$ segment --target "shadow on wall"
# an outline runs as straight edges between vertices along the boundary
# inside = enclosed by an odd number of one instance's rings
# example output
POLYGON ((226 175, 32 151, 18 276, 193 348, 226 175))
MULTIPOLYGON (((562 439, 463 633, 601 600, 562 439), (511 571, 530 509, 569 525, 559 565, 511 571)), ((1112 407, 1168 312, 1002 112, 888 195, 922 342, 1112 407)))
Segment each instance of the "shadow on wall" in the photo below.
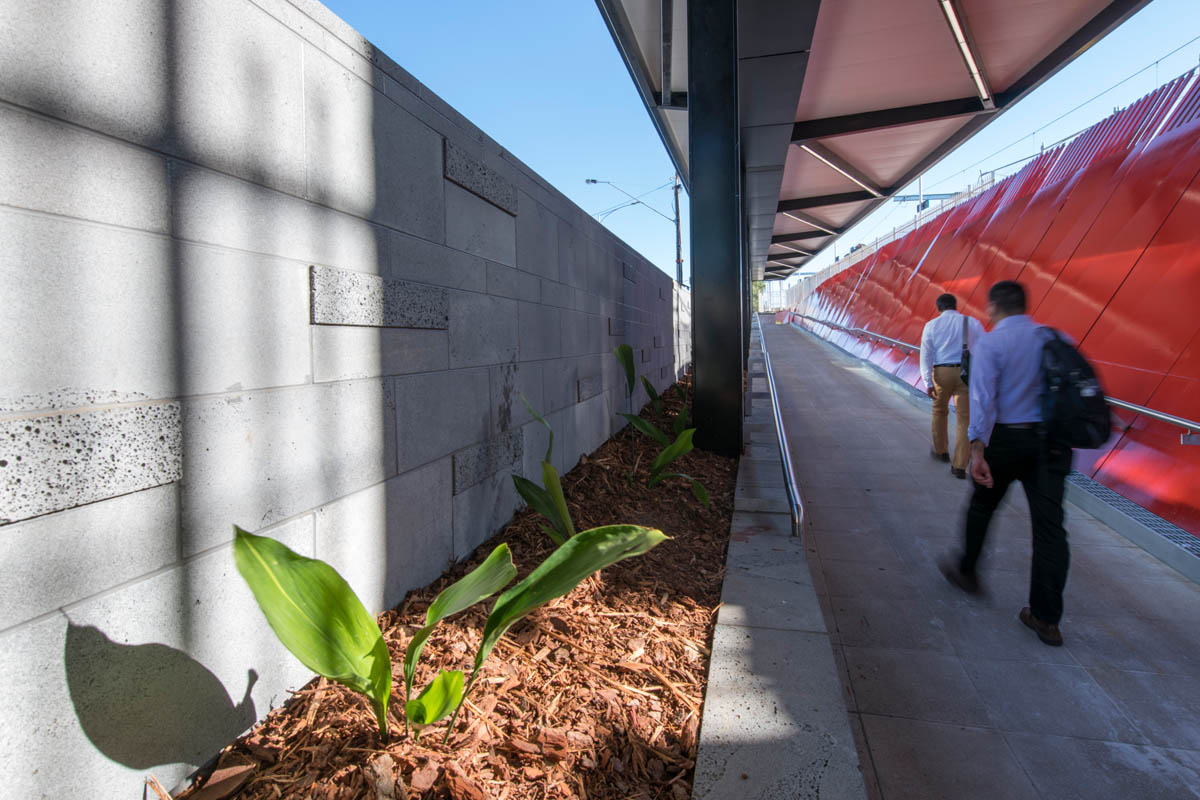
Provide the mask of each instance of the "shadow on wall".
POLYGON ((133 769, 146 769, 169 763, 203 763, 258 719, 250 693, 259 676, 249 669, 243 699, 235 705, 214 673, 182 651, 161 644, 127 645, 112 641, 96 627, 70 624, 65 638, 64 659, 68 688, 81 728, 97 749, 110 759, 133 769))

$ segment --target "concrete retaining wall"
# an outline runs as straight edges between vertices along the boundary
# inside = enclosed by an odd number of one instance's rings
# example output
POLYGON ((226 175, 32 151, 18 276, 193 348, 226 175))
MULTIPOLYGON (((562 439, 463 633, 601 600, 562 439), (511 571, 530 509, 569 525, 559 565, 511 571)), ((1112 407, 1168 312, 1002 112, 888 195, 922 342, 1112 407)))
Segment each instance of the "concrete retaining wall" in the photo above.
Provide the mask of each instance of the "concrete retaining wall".
POLYGON ((0 727, 0 783, 12 797, 138 797, 147 772, 172 786, 311 677, 277 643, 232 564, 232 523, 267 534, 335 564, 374 611, 391 606, 491 535, 520 506, 508 474, 533 474, 546 440, 517 397, 522 392, 556 428, 554 462, 565 471, 617 429, 626 399, 612 347, 629 341, 642 371, 664 388, 690 359, 690 296, 327 11, 311 0, 114 0, 0 5, 0 298, 0 670, 10 686, 0 727))

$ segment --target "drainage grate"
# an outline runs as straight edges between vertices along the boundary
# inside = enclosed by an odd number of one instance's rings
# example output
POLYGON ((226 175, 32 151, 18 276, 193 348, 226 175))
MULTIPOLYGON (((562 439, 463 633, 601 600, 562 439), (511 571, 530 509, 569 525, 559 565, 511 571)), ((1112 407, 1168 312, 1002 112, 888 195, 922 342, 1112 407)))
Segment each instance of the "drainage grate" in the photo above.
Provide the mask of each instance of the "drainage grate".
POLYGON ((1200 539, 1089 477, 1073 470, 1066 480, 1073 485, 1105 503, 1193 555, 1200 558, 1200 539))

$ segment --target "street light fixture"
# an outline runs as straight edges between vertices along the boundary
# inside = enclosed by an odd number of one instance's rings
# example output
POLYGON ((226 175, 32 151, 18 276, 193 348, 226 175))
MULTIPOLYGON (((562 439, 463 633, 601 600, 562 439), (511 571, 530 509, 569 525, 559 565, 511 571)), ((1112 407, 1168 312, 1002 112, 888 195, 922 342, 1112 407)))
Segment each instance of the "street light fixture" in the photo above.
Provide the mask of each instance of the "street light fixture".
MULTIPOLYGON (((610 214, 622 207, 633 205, 642 205, 675 225, 676 235, 676 262, 677 272, 676 279, 678 283, 683 284, 681 238, 679 199, 681 184, 678 173, 675 173, 672 183, 674 196, 674 217, 669 217, 641 200, 610 181, 591 178, 584 179, 586 184, 604 184, 608 185, 630 198, 630 202, 609 210, 610 214)), ((598 221, 604 212, 597 214, 598 221)))

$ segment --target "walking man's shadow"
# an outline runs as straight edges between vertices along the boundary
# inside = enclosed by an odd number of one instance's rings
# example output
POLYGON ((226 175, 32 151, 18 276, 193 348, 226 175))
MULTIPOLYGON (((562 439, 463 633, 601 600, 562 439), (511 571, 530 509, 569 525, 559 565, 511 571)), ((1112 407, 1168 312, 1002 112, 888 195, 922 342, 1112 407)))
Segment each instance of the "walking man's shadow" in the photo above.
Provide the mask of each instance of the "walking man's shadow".
POLYGON ((244 696, 236 706, 215 674, 182 651, 160 644, 125 645, 112 641, 96 627, 69 625, 65 641, 64 659, 69 692, 81 727, 93 744, 107 757, 130 768, 145 769, 168 763, 203 764, 257 719, 250 693, 258 675, 250 669, 244 696))

